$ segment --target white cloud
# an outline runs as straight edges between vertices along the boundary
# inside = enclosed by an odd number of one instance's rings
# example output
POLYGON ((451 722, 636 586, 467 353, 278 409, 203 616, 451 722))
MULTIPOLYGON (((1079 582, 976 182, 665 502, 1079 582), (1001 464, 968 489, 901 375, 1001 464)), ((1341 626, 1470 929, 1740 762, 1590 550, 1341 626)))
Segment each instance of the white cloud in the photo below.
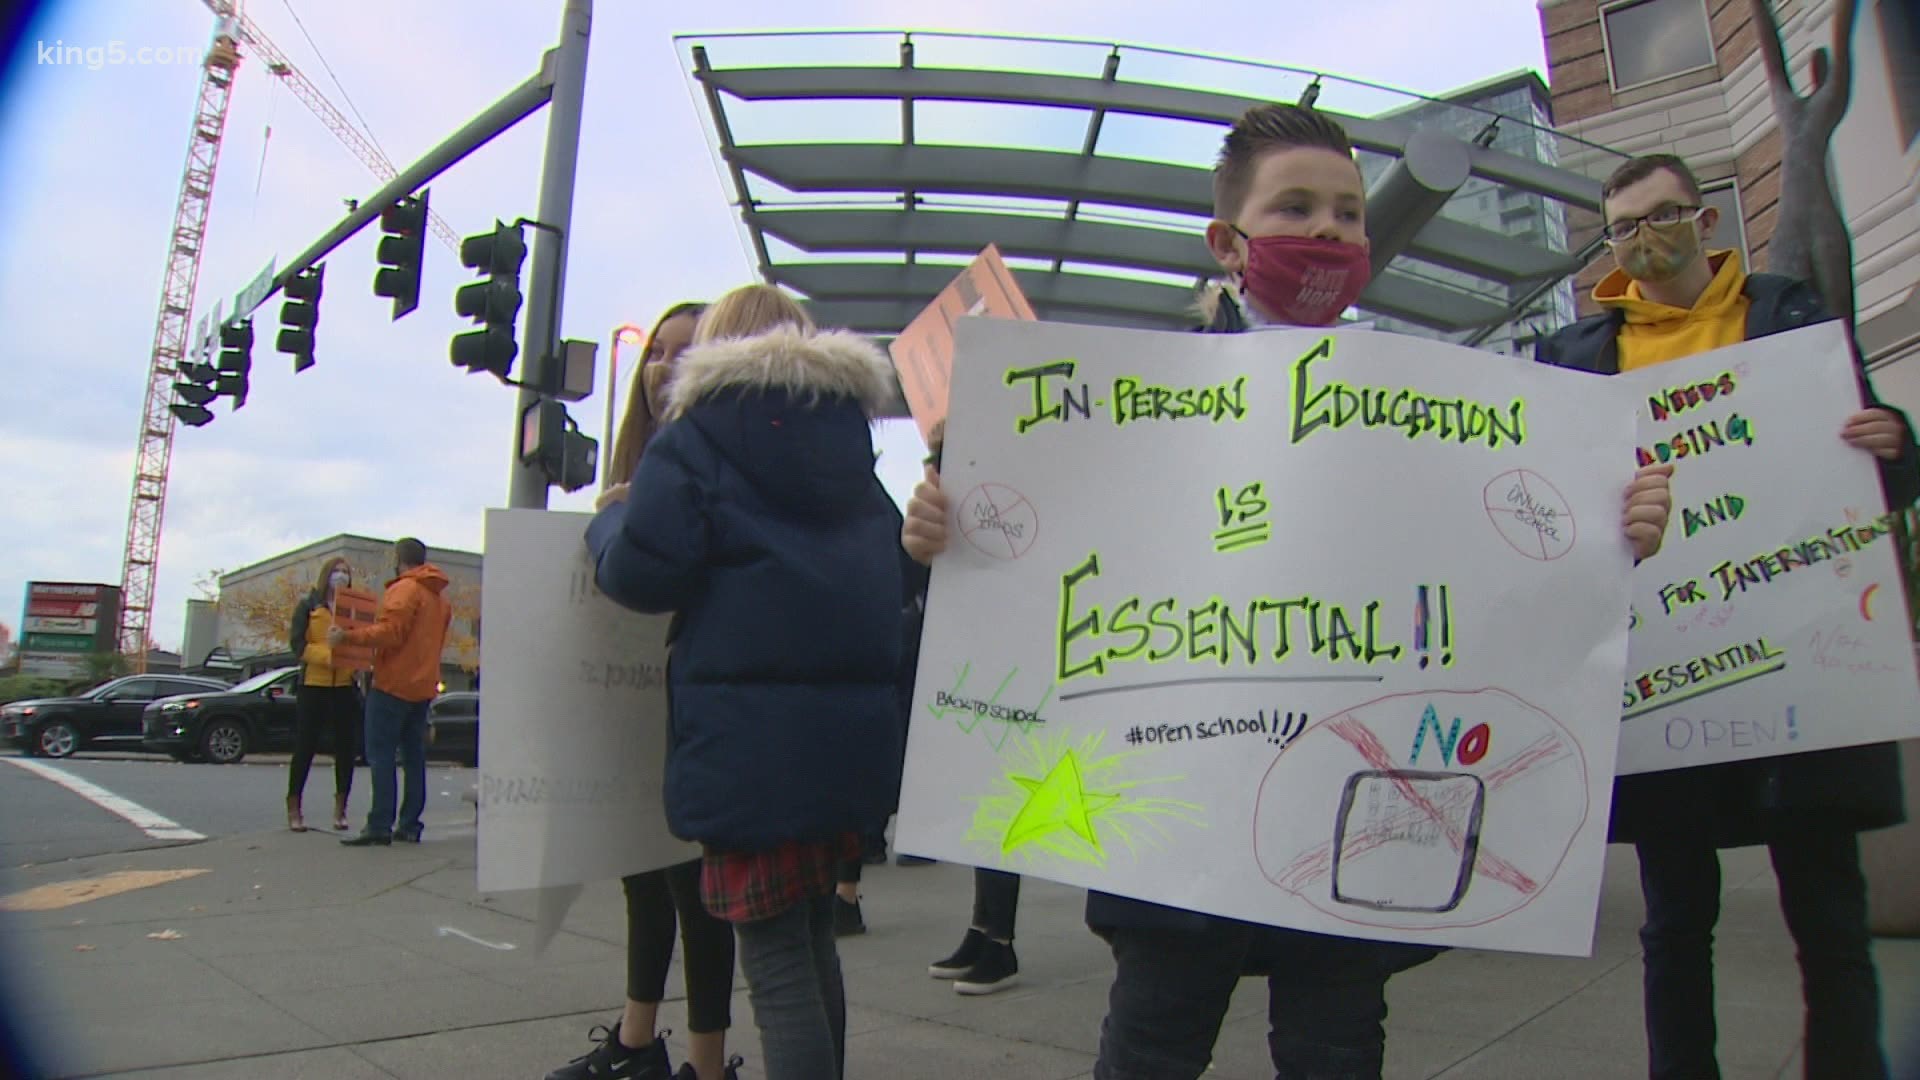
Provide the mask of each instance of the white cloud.
MULTIPOLYGON (((165 253, 199 75, 197 67, 28 68, 14 72, 0 116, 0 152, 9 163, 0 218, 10 240, 0 259, 0 323, 10 328, 0 452, 9 464, 9 526, 0 532, 0 619, 31 577, 119 581, 134 449, 165 253)), ((246 408, 176 436, 154 620, 156 638, 177 644, 185 598, 206 570, 235 567, 335 533, 416 534, 432 545, 478 548, 484 508, 504 503, 514 394, 450 367, 446 343, 465 326, 451 311, 451 293, 468 277, 442 245, 430 242, 420 311, 396 324, 371 290, 375 232, 369 229, 329 258, 316 368, 296 378, 272 347, 278 302, 259 313, 252 398, 246 408)), ((612 325, 650 319, 673 301, 714 297, 752 272, 671 41, 681 16, 670 5, 601 2, 595 19, 563 332, 604 343, 612 325)), ((1359 0, 1334 7, 1224 0, 1196 9, 1151 2, 822 0, 809 11, 819 26, 936 24, 953 29, 1079 36, 1242 54, 1434 92, 1542 61, 1537 14, 1530 0, 1359 0)), ((391 157, 409 163, 535 69, 558 28, 559 4, 431 0, 378 6, 303 2, 294 5, 391 157)), ((205 244, 195 316, 239 290, 272 256, 286 262, 379 184, 252 56, 236 83, 205 244)), ((432 184, 433 207, 464 233, 535 212, 545 120, 536 116, 432 184)), ((199 5, 72 0, 47 12, 35 32, 71 43, 204 44, 211 19, 199 5)), ((923 448, 910 424, 891 423, 876 433, 882 475, 898 498, 918 479, 923 448)), ((253 5, 252 15, 330 99, 347 106, 282 5, 253 5)), ((756 0, 726 5, 720 29, 792 25, 789 3, 756 0)), ((598 397, 572 410, 595 433, 603 407, 598 397)), ((554 507, 586 509, 591 496, 555 494, 554 507)))

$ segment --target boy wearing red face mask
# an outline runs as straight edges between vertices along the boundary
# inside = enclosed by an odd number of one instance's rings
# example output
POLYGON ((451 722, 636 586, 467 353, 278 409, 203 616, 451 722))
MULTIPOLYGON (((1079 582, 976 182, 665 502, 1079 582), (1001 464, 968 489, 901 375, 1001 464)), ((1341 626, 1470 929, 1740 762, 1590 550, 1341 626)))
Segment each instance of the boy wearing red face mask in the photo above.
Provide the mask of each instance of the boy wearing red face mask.
MULTIPOLYGON (((1438 949, 1337 937, 1248 923, 1095 892, 1088 897, 1087 924, 1110 943, 1117 967, 1094 1074, 1097 1080, 1194 1080, 1205 1072, 1227 1007, 1240 977, 1259 974, 1269 981, 1269 1045, 1278 1078, 1366 1080, 1380 1076, 1384 1051, 1385 985, 1392 974, 1431 959, 1438 949)), ((1272 327, 1329 326, 1358 299, 1370 275, 1363 183, 1347 135, 1337 123, 1310 109, 1274 104, 1254 107, 1240 118, 1225 139, 1214 173, 1215 218, 1206 229, 1209 248, 1234 285, 1209 295, 1208 333, 1236 333, 1272 327)), ((1668 513, 1667 465, 1646 469, 1629 490, 1623 528, 1641 559, 1657 551, 1668 513)), ((908 506, 902 544, 913 557, 926 563, 946 547, 948 506, 931 466, 908 506)))

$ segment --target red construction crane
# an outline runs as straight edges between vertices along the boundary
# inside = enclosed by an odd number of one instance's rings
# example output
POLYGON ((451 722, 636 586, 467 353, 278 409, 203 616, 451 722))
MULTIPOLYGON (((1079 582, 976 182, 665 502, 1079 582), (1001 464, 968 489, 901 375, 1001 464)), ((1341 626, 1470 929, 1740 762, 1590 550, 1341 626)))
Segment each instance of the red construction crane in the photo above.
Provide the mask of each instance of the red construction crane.
POLYGON ((240 61, 236 24, 230 19, 218 20, 205 60, 169 248, 153 344, 136 458, 123 566, 119 648, 137 673, 145 671, 159 546, 175 422, 169 406, 173 398, 172 381, 184 352, 213 187, 233 85, 240 61))
MULTIPOLYGON (((395 165, 366 132, 340 112, 320 91, 255 24, 234 0, 201 0, 217 17, 234 19, 237 23, 240 43, 266 62, 268 71, 277 78, 383 182, 391 180, 398 174, 395 165)), ((437 214, 430 211, 430 227, 457 255, 460 235, 437 214)))
MULTIPOLYGON (((169 409, 173 399, 172 384, 184 354, 214 182, 230 100, 243 46, 262 58, 275 76, 383 181, 394 178, 397 169, 366 133, 340 113, 259 29, 234 0, 202 0, 216 17, 213 39, 206 56, 170 243, 150 362, 136 458, 123 562, 119 649, 136 672, 145 671, 175 420, 169 409)), ((460 236, 437 214, 431 214, 430 228, 457 253, 460 236)))

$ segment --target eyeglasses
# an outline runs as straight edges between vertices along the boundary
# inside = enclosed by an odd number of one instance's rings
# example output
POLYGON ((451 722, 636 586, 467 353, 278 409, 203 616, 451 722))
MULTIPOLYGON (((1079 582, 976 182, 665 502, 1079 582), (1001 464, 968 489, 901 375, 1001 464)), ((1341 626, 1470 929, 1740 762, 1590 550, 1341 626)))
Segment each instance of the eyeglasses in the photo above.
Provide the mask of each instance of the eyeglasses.
POLYGON ((1698 216, 1704 207, 1691 205, 1667 205, 1659 208, 1641 217, 1620 219, 1607 223, 1603 231, 1609 241, 1620 242, 1634 237, 1642 223, 1664 226, 1676 224, 1685 219, 1698 216))

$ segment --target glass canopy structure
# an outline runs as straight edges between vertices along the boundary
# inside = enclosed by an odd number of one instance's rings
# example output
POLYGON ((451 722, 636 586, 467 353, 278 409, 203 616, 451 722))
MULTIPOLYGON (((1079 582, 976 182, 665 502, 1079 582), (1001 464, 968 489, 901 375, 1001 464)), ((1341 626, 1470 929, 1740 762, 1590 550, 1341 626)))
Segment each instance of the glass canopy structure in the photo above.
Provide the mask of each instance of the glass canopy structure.
POLYGON ((675 42, 758 274, 807 298, 819 322, 884 336, 898 332, 980 248, 996 243, 1041 319, 1167 329, 1194 325, 1196 289, 1218 272, 1201 237, 1211 214, 1211 166, 1225 130, 1247 107, 1270 100, 1314 104, 1347 126, 1368 184, 1374 280, 1359 302, 1362 316, 1390 320, 1396 328, 1467 344, 1519 349, 1571 312, 1570 278, 1594 252, 1567 250, 1566 209, 1598 209, 1599 182, 1556 166, 1562 136, 1550 129, 1545 86, 1524 71, 1435 99, 1298 68, 1121 44, 916 31, 833 31, 682 35, 675 42))

